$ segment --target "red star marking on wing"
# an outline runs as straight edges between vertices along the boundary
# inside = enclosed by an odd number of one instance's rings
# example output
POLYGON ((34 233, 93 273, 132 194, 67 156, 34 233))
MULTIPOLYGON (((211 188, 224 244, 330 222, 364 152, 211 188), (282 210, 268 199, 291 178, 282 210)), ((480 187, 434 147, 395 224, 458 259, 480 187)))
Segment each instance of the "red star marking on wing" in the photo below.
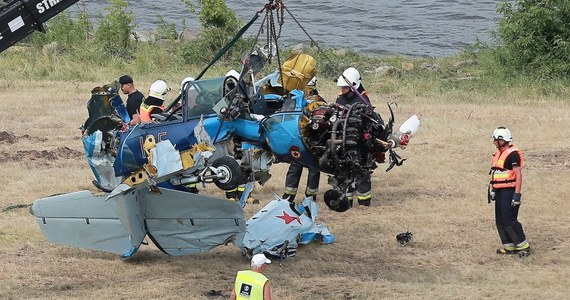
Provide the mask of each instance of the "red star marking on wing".
POLYGON ((277 218, 280 218, 284 220, 286 225, 294 221, 295 220, 297 220, 300 225, 301 223, 300 219, 299 217, 295 217, 291 216, 284 211, 282 216, 277 216, 277 218))

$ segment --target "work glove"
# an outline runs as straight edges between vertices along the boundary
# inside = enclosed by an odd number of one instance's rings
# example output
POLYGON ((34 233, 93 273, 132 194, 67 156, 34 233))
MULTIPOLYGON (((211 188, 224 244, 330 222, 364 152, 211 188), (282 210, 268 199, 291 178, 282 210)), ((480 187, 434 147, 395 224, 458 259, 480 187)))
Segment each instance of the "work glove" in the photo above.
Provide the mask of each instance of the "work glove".
POLYGON ((400 144, 401 146, 405 146, 408 145, 410 139, 410 135, 409 133, 405 133, 401 135, 399 139, 400 140, 400 144))
POLYGON ((519 193, 514 193, 512 198, 511 205, 513 207, 515 207, 521 205, 521 194, 519 193))
POLYGON ((491 203, 491 201, 495 201, 496 191, 496 190, 489 185, 488 190, 488 203, 491 203))

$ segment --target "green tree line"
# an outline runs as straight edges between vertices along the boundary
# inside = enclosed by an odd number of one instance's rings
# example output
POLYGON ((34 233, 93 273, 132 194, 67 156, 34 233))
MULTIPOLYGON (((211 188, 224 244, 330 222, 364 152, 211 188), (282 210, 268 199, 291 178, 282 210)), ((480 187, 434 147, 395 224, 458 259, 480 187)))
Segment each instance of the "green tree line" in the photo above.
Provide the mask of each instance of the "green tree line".
MULTIPOLYGON (((47 34, 34 33, 24 42, 40 49, 55 42, 69 55, 81 55, 86 60, 107 63, 111 61, 122 63, 138 58, 147 58, 147 62, 140 63, 143 70, 150 72, 155 69, 151 66, 159 58, 166 58, 174 64, 204 65, 220 49, 230 41, 242 25, 234 13, 227 6, 225 0, 183 0, 192 13, 196 14, 202 28, 199 34, 190 41, 176 43, 168 49, 169 55, 154 47, 154 42, 143 43, 138 40, 135 33, 136 28, 135 17, 129 9, 128 1, 120 0, 110 0, 105 16, 101 16, 97 27, 90 22, 87 14, 83 11, 76 19, 64 12, 47 23, 47 34)), ((496 8, 501 17, 497 20, 495 29, 492 31, 493 41, 489 44, 478 43, 466 49, 461 55, 473 58, 492 76, 499 76, 508 80, 514 77, 522 77, 538 79, 553 78, 567 79, 570 74, 570 0, 517 0, 500 2, 496 8)), ((322 60, 322 63, 335 66, 335 72, 343 62, 349 56, 352 63, 367 59, 351 51, 335 56, 331 49, 325 49, 324 54, 316 53, 315 56, 324 55, 334 60, 322 60)), ((178 36, 175 25, 165 21, 161 16, 157 16, 156 38, 163 41, 175 41, 178 36)), ((252 40, 243 39, 230 50, 222 60, 239 60, 245 51, 252 48, 252 40)))

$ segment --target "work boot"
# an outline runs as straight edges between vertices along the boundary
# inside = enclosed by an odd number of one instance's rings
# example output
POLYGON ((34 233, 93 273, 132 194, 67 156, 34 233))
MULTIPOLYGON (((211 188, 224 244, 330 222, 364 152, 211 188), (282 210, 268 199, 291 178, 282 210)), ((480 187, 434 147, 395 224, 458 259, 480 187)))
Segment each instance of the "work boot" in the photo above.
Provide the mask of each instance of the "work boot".
POLYGON ((249 204, 258 204, 260 203, 259 200, 252 197, 250 197, 246 199, 246 203, 249 204))
POLYGON ((517 254, 517 251, 513 250, 511 250, 504 248, 498 248, 496 251, 497 254, 505 254, 509 255, 513 254, 517 254))
POLYGON ((237 197, 238 199, 238 195, 237 191, 226 191, 225 194, 226 198, 229 199, 234 199, 234 201, 237 197))
POLYGON ((284 195, 283 193, 282 199, 289 201, 291 203, 293 203, 295 198, 295 195, 293 195, 285 193, 284 195))
POLYGON ((530 244, 525 240, 521 246, 520 244, 515 247, 515 251, 518 255, 520 258, 524 258, 530 255, 531 251, 530 244))
POLYGON ((358 200, 359 206, 367 206, 367 207, 371 205, 371 200, 369 199, 367 200, 358 200))
POLYGON ((310 198, 308 197, 312 198, 312 200, 316 202, 317 200, 317 195, 306 195, 306 198, 310 198))
POLYGON ((502 248, 498 248, 496 251, 497 254, 515 254, 517 253, 516 248, 514 245, 503 245, 503 247, 502 248))
POLYGON ((526 242, 523 242, 525 243, 519 246, 516 246, 514 250, 517 251, 522 251, 530 249, 530 245, 527 240, 526 242))

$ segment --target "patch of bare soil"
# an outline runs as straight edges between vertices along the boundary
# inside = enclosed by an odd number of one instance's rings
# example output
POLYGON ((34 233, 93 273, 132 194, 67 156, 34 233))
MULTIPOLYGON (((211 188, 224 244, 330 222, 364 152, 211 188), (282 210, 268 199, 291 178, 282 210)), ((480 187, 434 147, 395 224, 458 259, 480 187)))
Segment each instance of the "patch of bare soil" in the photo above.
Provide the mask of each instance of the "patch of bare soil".
POLYGON ((17 141, 17 137, 12 133, 4 131, 0 132, 0 142, 3 143, 12 144, 16 142, 17 141))
POLYGON ((1 131, 0 134, 0 143, 11 144, 18 142, 18 140, 23 139, 27 139, 31 141, 40 142, 44 142, 48 140, 47 138, 43 137, 34 137, 27 135, 17 136, 13 133, 5 131, 1 131))
POLYGON ((54 150, 20 150, 15 153, 10 153, 4 152, 0 153, 0 163, 11 161, 23 162, 34 161, 38 160, 41 161, 52 161, 62 159, 77 159, 83 157, 83 152, 65 147, 60 147, 54 150))
POLYGON ((525 160, 531 167, 542 168, 555 168, 570 169, 570 150, 558 150, 560 151, 544 152, 534 152, 526 154, 525 160))

